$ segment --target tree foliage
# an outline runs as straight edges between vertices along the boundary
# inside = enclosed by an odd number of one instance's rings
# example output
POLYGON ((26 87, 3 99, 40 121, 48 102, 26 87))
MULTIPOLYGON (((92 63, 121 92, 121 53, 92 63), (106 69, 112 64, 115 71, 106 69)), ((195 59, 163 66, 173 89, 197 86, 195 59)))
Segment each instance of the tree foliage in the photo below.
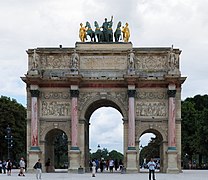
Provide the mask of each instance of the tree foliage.
POLYGON ((20 156, 26 156, 26 109, 14 99, 11 100, 9 97, 1 96, 0 101, 0 145, 1 143, 0 150, 0 159, 7 159, 8 148, 7 139, 6 141, 5 137, 7 134, 6 129, 8 126, 11 127, 11 131, 13 142, 13 146, 9 149, 10 151, 11 158, 16 160, 20 158, 20 156))
POLYGON ((199 160, 199 164, 201 164, 202 158, 200 158, 200 157, 204 156, 208 156, 208 95, 200 96, 202 95, 197 95, 192 98, 188 98, 183 101, 182 104, 182 111, 181 109, 182 115, 182 147, 183 157, 188 156, 189 159, 192 160, 192 156, 199 155, 199 160))
POLYGON ((118 152, 115 150, 113 150, 109 152, 107 149, 108 148, 102 148, 104 149, 99 149, 94 153, 91 154, 91 159, 96 159, 101 160, 99 159, 104 158, 104 160, 110 159, 111 158, 115 160, 115 159, 119 160, 123 160, 123 154, 119 152, 118 152))
POLYGON ((152 137, 150 141, 147 146, 146 146, 141 149, 140 156, 140 165, 144 164, 143 163, 143 160, 146 159, 149 161, 152 158, 159 158, 160 156, 160 145, 161 141, 157 136, 154 138, 152 137))

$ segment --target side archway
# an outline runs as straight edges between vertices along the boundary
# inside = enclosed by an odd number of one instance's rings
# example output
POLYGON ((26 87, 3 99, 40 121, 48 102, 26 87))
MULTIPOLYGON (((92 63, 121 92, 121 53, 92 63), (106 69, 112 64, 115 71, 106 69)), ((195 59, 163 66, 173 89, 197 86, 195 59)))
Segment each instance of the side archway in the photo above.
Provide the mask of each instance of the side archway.
POLYGON ((56 168, 57 169, 67 169, 68 167, 69 162, 68 161, 68 137, 66 133, 63 130, 59 129, 53 129, 49 131, 48 131, 45 137, 45 166, 47 161, 50 161, 49 166, 46 166, 46 172, 54 172, 56 168))
POLYGON ((150 158, 154 158, 154 159, 157 164, 157 168, 158 168, 160 172, 165 172, 166 166, 167 166, 166 163, 165 158, 166 160, 166 154, 165 150, 167 145, 166 146, 167 142, 164 133, 157 129, 153 128, 147 128, 140 133, 137 138, 138 140, 138 150, 139 148, 138 158, 139 162, 138 162, 141 168, 146 168, 145 164, 146 165, 150 159, 150 158), (154 137, 150 144, 147 144, 152 147, 151 148, 149 147, 148 146, 142 147, 142 145, 140 142, 140 137, 147 133, 151 133, 155 135, 155 139, 154 137), (151 149, 151 153, 149 150, 151 149), (149 154, 146 153, 149 152, 149 154))

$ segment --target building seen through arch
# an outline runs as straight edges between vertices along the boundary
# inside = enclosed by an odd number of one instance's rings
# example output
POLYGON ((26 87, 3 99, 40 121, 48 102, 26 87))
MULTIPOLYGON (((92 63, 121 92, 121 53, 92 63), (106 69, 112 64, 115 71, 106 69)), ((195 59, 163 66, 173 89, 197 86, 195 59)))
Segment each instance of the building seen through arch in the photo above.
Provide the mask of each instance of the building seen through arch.
POLYGON ((88 170, 89 150, 89 121, 92 114, 95 110, 101 107, 110 107, 114 108, 120 112, 123 118, 123 138, 124 164, 128 172, 139 172, 139 139, 144 133, 151 132, 160 138, 160 154, 161 172, 173 173, 177 173, 181 171, 181 87, 186 78, 181 76, 179 59, 181 50, 171 47, 155 48, 134 48, 131 42, 87 43, 77 43, 75 47, 67 48, 62 47, 58 48, 42 48, 28 49, 28 71, 22 79, 26 84, 27 98, 27 134, 28 170, 32 170, 35 162, 40 158, 44 165, 46 160, 50 157, 52 164, 56 165, 58 160, 52 150, 57 137, 64 134, 68 140, 64 142, 68 149, 66 154, 69 172, 77 172, 80 165, 84 170, 88 170))

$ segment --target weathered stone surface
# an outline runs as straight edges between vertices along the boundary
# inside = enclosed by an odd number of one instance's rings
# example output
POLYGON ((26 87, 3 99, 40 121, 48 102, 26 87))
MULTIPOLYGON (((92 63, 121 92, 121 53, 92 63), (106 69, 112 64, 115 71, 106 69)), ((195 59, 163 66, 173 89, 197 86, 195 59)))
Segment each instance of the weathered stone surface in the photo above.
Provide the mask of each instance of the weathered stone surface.
POLYGON ((134 48, 131 43, 76 43, 75 48, 40 48, 28 50, 28 71, 26 76, 21 79, 27 84, 27 110, 28 126, 27 145, 29 162, 27 167, 32 170, 34 158, 39 157, 44 161, 49 157, 53 158, 52 144, 46 141, 53 141, 56 133, 61 132, 66 134, 68 138, 68 157, 72 159, 69 169, 70 172, 77 171, 80 166, 88 170, 89 151, 88 153, 89 145, 88 139, 89 129, 89 120, 93 112, 97 109, 104 106, 109 106, 118 110, 123 115, 124 129, 124 145, 125 165, 128 172, 137 170, 138 166, 139 149, 138 144, 140 136, 146 132, 151 132, 156 134, 161 141, 160 149, 161 159, 161 171, 164 172, 180 171, 181 139, 181 84, 185 81, 185 77, 181 77, 179 61, 180 50, 169 48, 134 48), (167 91, 170 84, 174 84, 176 92, 175 96, 176 108, 175 112, 176 128, 176 148, 178 150, 171 154, 168 150, 168 126, 169 112, 168 110, 169 98, 167 91), (40 151, 34 152, 29 151, 31 146, 32 109, 31 100, 32 97, 30 91, 35 87, 39 92, 37 108, 39 144, 40 151), (129 129, 129 98, 133 99, 131 106, 134 107, 135 119, 131 118, 131 122, 135 122, 135 134, 132 135, 129 129), (128 147, 128 141, 130 134, 135 140, 136 147, 128 147), (73 137, 77 143, 74 148, 70 145, 73 137), (72 119, 76 121, 78 118, 78 125, 72 126, 72 119), (72 134, 72 127, 77 128, 74 137, 72 134), (133 90, 134 96, 129 96, 128 92, 133 90), (76 90, 77 95, 69 92, 76 90))

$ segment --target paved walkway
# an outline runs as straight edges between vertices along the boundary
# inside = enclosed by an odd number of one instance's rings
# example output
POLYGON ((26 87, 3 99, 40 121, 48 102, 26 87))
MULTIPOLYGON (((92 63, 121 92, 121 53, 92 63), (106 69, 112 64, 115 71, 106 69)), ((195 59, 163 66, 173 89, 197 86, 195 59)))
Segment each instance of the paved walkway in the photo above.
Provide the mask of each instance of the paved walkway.
MULTIPOLYGON (((148 174, 146 173, 126 174, 114 173, 97 173, 95 178, 91 177, 91 173, 79 174, 59 173, 43 173, 42 176, 42 180, 85 180, 89 179, 102 180, 112 180, 116 179, 121 180, 148 180, 148 174)), ((156 173, 156 180, 208 180, 208 170, 184 170, 183 173, 177 174, 170 174, 156 173)), ((35 174, 30 173, 26 173, 26 177, 20 177, 16 174, 18 174, 17 170, 13 170, 12 176, 8 176, 4 174, 0 174, 0 180, 36 180, 35 174)))

